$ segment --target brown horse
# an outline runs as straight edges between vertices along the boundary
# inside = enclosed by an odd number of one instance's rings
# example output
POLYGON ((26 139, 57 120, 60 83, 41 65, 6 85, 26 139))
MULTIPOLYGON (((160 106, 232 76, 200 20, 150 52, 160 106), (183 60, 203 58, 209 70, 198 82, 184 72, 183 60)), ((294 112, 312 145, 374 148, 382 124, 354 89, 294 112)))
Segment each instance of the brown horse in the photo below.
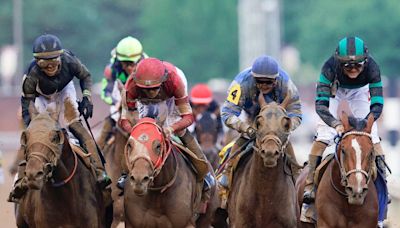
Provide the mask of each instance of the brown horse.
POLYGON ((161 128, 155 123, 154 119, 148 118, 142 118, 139 122, 133 129, 125 149, 125 155, 129 172, 129 179, 125 185, 124 203, 125 207, 125 227, 209 227, 211 222, 211 218, 218 204, 218 198, 215 185, 211 190, 211 198, 204 213, 199 215, 200 195, 203 184, 196 181, 195 173, 191 169, 184 157, 169 141, 165 139, 161 128))
MULTIPOLYGON (((104 154, 106 161, 105 167, 112 181, 111 190, 111 196, 113 200, 113 222, 111 226, 113 228, 117 227, 120 223, 124 221, 124 208, 123 197, 120 190, 116 184, 121 175, 121 174, 128 168, 124 167, 125 163, 124 154, 123 152, 129 136, 129 134, 122 130, 117 124, 114 128, 111 139, 107 141, 104 150, 104 154)), ((138 113, 136 112, 129 112, 127 116, 132 123, 136 122, 138 117, 138 113)))
POLYGON ((289 138, 291 127, 291 119, 287 116, 285 108, 290 98, 286 98, 280 106, 274 102, 266 104, 263 96, 260 94, 259 99, 261 109, 255 120, 255 126, 257 130, 257 134, 253 152, 244 158, 234 172, 231 189, 228 199, 228 204, 229 225, 232 227, 296 227, 299 211, 296 205, 297 199, 293 182, 289 166, 286 162, 285 149, 289 142, 289 138))
MULTIPOLYGON (((318 186, 315 202, 317 217, 317 227, 372 227, 377 227, 378 215, 378 202, 376 189, 374 184, 371 180, 374 172, 374 157, 372 140, 370 134, 374 119, 372 114, 369 116, 367 121, 349 117, 343 112, 341 117, 341 121, 345 129, 345 132, 338 143, 335 153, 335 158, 331 160, 322 176, 318 186)), ((301 205, 304 186, 305 178, 299 178, 298 183, 298 187, 299 205, 301 205)), ((304 170, 301 176, 307 175, 308 170, 304 170)))
POLYGON ((27 161, 25 179, 29 188, 29 190, 21 200, 17 207, 16 215, 18 227, 107 227, 106 223, 105 208, 102 193, 96 182, 94 174, 77 156, 73 151, 69 143, 67 134, 60 128, 54 116, 50 116, 47 112, 38 114, 31 104, 30 109, 32 120, 29 126, 21 135, 21 143, 25 148, 25 157, 27 161))
POLYGON ((218 120, 214 113, 206 111, 199 115, 196 121, 195 131, 196 137, 204 153, 215 171, 218 168, 219 160, 217 144, 218 132, 218 120))
POLYGON ((113 228, 117 227, 119 223, 124 221, 124 216, 123 197, 121 194, 121 190, 117 188, 116 184, 118 180, 122 173, 123 167, 122 161, 124 161, 123 156, 123 152, 128 138, 127 134, 120 129, 116 128, 113 134, 113 141, 111 144, 107 144, 104 148, 104 153, 106 161, 107 161, 105 165, 107 171, 112 181, 111 190, 111 196, 113 200, 113 222, 111 227, 113 228))

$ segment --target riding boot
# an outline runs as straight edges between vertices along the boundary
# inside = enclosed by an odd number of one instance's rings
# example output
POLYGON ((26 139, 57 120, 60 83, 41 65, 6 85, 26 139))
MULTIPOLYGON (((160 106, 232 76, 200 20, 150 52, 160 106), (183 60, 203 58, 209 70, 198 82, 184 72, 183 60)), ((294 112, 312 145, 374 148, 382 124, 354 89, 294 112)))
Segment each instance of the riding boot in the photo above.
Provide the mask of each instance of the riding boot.
POLYGON ((99 137, 97 140, 98 145, 101 150, 103 150, 106 144, 112 133, 112 130, 116 123, 111 117, 107 117, 105 120, 104 124, 99 137))
POLYGON ((14 183, 14 185, 12 191, 11 191, 7 200, 9 202, 19 203, 19 201, 26 192, 27 192, 28 188, 25 177, 26 162, 27 161, 23 160, 18 164, 17 173, 17 179, 14 183))
POLYGON ((227 208, 227 202, 231 185, 232 174, 233 170, 233 166, 235 159, 231 156, 240 148, 241 148, 248 139, 247 139, 243 137, 239 137, 235 142, 231 148, 229 153, 229 157, 227 159, 225 167, 223 167, 223 169, 222 173, 218 176, 219 192, 221 203, 220 208, 225 209, 227 208))
POLYGON ((204 170, 204 167, 196 167, 196 163, 192 164, 195 166, 197 173, 197 181, 202 182, 203 182, 202 195, 203 209, 206 205, 206 202, 210 199, 211 193, 211 188, 215 185, 215 181, 214 177, 211 172, 212 172, 212 168, 206 157, 202 151, 200 146, 195 138, 190 133, 187 129, 184 134, 184 135, 179 137, 185 146, 194 153, 196 154, 197 158, 203 160, 207 162, 208 170, 204 170))
MULTIPOLYGON (((379 172, 381 173, 386 185, 387 185, 387 173, 386 171, 387 167, 385 163, 385 156, 383 155, 377 155, 375 160, 378 171, 379 172)), ((387 196, 388 197, 387 204, 391 203, 391 198, 389 192, 387 196)))
POLYGON ((97 177, 97 182, 101 189, 105 189, 110 183, 111 185, 111 180, 107 175, 104 167, 100 157, 100 151, 98 151, 95 142, 88 132, 83 126, 80 122, 75 122, 69 125, 69 129, 74 136, 78 139, 83 148, 87 150, 91 155, 90 157, 95 169, 97 177))
POLYGON ((311 152, 309 156, 308 167, 309 167, 309 171, 306 179, 303 197, 303 203, 309 204, 313 202, 314 202, 315 197, 315 193, 314 176, 316 167, 320 164, 322 157, 322 155, 327 146, 325 143, 318 141, 314 141, 312 145, 311 152))
POLYGON ((299 175, 301 170, 301 166, 298 163, 296 159, 296 158, 293 147, 291 143, 292 142, 289 142, 286 148, 286 157, 287 155, 290 163, 290 166, 292 174, 292 178, 294 182, 295 183, 299 175))

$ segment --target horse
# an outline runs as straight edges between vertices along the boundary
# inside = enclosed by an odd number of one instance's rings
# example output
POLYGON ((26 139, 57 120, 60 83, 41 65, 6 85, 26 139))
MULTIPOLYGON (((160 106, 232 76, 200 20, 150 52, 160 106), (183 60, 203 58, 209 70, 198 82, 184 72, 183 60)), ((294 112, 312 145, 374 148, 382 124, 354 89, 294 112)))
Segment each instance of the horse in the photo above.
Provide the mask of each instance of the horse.
POLYGON ((198 114, 196 122, 194 131, 197 139, 204 153, 215 171, 218 168, 219 160, 217 144, 218 132, 218 120, 215 114, 206 111, 201 114, 198 114))
MULTIPOLYGON (((38 113, 32 102, 30 106, 31 121, 28 127, 21 135, 21 144, 25 149, 25 157, 26 161, 25 178, 27 185, 29 189, 17 205, 16 214, 16 222, 18 227, 108 227, 111 222, 106 220, 106 209, 103 197, 102 192, 96 183, 96 179, 92 170, 88 168, 72 149, 68 139, 68 134, 58 125, 56 114, 49 112, 38 113)), ((66 103, 66 113, 68 107, 66 103)))
POLYGON ((230 193, 228 197, 227 208, 230 227, 296 227, 299 211, 296 205, 297 200, 294 185, 287 158, 284 154, 289 141, 292 123, 285 110, 290 98, 288 95, 280 105, 274 102, 267 104, 262 94, 258 97, 261 110, 256 117, 253 125, 257 131, 255 142, 253 148, 253 152, 245 154, 234 171, 230 193))
MULTIPOLYGON (((124 206, 122 192, 117 186, 116 184, 121 175, 126 169, 124 166, 125 165, 124 154, 123 152, 127 141, 129 136, 130 135, 120 128, 117 123, 113 130, 112 137, 106 143, 104 150, 104 154, 106 162, 105 167, 109 176, 114 184, 111 185, 111 195, 113 202, 113 222, 111 226, 113 228, 117 227, 119 223, 124 222, 124 206)), ((126 115, 132 123, 136 123, 138 116, 138 112, 133 112, 126 115)))
MULTIPOLYGON (((373 180, 375 156, 373 150, 373 145, 371 135, 371 129, 374 121, 373 114, 369 115, 367 120, 359 119, 349 116, 343 111, 340 119, 346 132, 339 139, 334 156, 327 165, 325 171, 322 175, 318 184, 318 188, 316 193, 315 204, 317 221, 316 225, 319 227, 377 227, 378 215, 378 198, 376 189, 373 180)), ((296 184, 298 196, 298 204, 300 209, 302 203, 303 191, 308 169, 304 169, 296 184)))
POLYGON ((152 118, 146 117, 141 119, 134 127, 129 138, 124 151, 127 165, 129 172, 129 177, 125 186, 124 200, 125 212, 125 227, 209 227, 215 210, 218 205, 218 196, 215 185, 210 190, 210 199, 205 210, 201 211, 201 190, 204 183, 196 181, 196 175, 184 157, 170 141, 166 139, 160 126, 152 118))

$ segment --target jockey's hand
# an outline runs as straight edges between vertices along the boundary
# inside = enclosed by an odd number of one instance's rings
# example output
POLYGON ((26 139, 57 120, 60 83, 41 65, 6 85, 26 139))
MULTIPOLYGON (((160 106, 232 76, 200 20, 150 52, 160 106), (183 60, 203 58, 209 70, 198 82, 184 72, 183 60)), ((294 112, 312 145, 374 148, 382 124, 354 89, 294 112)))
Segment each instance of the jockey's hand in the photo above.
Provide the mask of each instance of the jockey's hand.
POLYGON ((250 138, 255 138, 256 134, 256 129, 254 129, 254 128, 250 126, 250 127, 247 128, 246 133, 249 137, 250 138))
POLYGON ((89 96, 83 96, 83 98, 81 102, 79 104, 78 109, 80 113, 80 115, 83 115, 85 119, 92 118, 93 110, 93 105, 91 100, 89 96))
POLYGON ((336 126, 335 129, 337 132, 340 137, 343 133, 344 131, 344 126, 341 124, 340 124, 336 126))
POLYGON ((125 119, 120 119, 118 122, 119 125, 125 132, 130 133, 131 133, 133 127, 132 126, 129 120, 125 119))
POLYGON ((167 138, 171 138, 172 134, 174 133, 174 129, 171 127, 167 127, 163 129, 164 133, 166 137, 167 138))

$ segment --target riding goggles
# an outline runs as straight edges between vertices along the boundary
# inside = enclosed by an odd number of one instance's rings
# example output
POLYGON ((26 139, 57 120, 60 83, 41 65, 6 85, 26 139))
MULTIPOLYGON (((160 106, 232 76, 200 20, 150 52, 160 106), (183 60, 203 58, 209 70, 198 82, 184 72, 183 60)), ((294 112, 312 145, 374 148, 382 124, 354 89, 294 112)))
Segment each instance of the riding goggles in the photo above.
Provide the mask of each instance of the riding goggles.
POLYGON ((50 59, 37 59, 36 62, 39 67, 43 69, 45 69, 51 67, 57 67, 61 62, 61 58, 59 55, 58 57, 50 59))
POLYGON ((268 85, 268 86, 272 85, 277 81, 274 79, 270 79, 268 80, 256 80, 256 84, 263 85, 268 85))
POLYGON ((358 69, 362 68, 365 64, 366 61, 364 60, 365 61, 357 62, 350 62, 344 63, 342 64, 343 68, 347 70, 358 69))

